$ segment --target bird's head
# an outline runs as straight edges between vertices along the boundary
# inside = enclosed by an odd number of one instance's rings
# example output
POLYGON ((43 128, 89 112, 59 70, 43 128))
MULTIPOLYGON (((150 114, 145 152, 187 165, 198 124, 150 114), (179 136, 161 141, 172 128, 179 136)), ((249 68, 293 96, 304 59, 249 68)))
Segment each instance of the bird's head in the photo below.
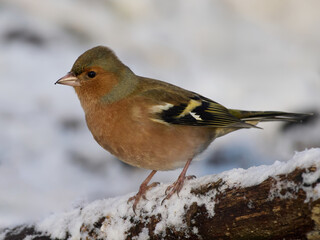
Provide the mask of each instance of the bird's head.
POLYGON ((102 46, 98 46, 88 50, 78 57, 69 73, 57 81, 56 84, 61 84, 71 86, 73 86, 80 99, 80 101, 82 96, 100 97, 102 101, 111 102, 118 100, 132 90, 135 84, 136 76, 128 67, 123 64, 109 48, 102 46))

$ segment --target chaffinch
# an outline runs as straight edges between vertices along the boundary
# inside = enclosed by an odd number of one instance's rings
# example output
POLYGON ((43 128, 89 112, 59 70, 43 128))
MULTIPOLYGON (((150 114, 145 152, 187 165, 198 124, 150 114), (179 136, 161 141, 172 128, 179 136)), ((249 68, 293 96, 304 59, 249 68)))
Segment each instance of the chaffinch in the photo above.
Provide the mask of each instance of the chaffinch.
POLYGON ((125 163, 138 167, 153 170, 141 185, 138 193, 129 200, 134 200, 133 205, 134 212, 141 197, 145 199, 145 194, 149 187, 155 184, 148 185, 156 171, 163 171, 184 167, 178 178, 167 190, 164 200, 169 198, 175 193, 179 193, 185 181, 187 170, 193 158, 207 148, 210 143, 215 139, 233 131, 245 128, 259 128, 255 126, 258 122, 279 120, 284 121, 299 121, 307 115, 292 113, 269 111, 248 111, 229 109, 212 100, 195 93, 165 82, 135 75, 127 66, 123 64, 109 48, 102 46, 97 46, 85 52, 77 59, 69 73, 55 83, 73 86, 83 108, 88 127, 96 141, 105 149, 125 163))

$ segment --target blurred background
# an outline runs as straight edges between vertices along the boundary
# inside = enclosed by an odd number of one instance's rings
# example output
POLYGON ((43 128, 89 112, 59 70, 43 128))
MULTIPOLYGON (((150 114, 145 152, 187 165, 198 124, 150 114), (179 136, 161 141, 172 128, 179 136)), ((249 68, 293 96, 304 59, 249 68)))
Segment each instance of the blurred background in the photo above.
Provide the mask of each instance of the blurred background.
MULTIPOLYGON (((164 0, 160 1, 152 0, 67 0, 63 1, 45 0, 0 0, 0 227, 37 220, 51 213, 64 211, 101 198, 106 198, 137 191, 140 184, 149 172, 123 164, 101 148, 93 139, 85 124, 84 115, 73 89, 66 86, 55 86, 54 82, 69 71, 77 57, 86 50, 97 45, 105 45, 111 47, 122 61, 137 74, 166 81, 199 93, 231 108, 251 110, 276 110, 319 113, 320 109, 320 2, 316 0, 261 0, 200 0, 164 0)), ((238 131, 215 141, 204 154, 197 158, 203 162, 194 162, 188 172, 199 177, 238 167, 247 168, 254 165, 271 164, 277 160, 289 160, 297 151, 320 146, 320 121, 315 117, 302 124, 267 123, 259 125, 265 130, 250 129, 238 131)), ((153 180, 165 182, 174 181, 181 170, 158 173, 153 180)))

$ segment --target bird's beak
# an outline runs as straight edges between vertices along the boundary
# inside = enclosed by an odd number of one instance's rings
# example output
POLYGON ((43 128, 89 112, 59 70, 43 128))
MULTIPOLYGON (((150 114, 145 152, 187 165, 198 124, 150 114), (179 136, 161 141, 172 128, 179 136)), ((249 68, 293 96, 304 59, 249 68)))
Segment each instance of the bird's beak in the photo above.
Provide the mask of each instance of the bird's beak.
POLYGON ((81 86, 81 85, 78 78, 73 74, 75 73, 69 72, 68 74, 61 78, 57 81, 56 80, 55 84, 61 84, 75 87, 80 86, 81 86))

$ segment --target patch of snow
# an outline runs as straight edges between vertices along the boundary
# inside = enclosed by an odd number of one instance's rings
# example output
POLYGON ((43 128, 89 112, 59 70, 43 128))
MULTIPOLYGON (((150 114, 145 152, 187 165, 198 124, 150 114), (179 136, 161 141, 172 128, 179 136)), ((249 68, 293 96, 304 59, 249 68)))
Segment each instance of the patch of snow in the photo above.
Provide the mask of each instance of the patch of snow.
POLYGON ((143 228, 139 235, 131 239, 136 240, 146 240, 150 239, 149 230, 147 228, 143 228))
POLYGON ((194 234, 198 234, 199 233, 199 229, 197 227, 193 227, 192 231, 194 234))
POLYGON ((282 181, 277 177, 275 177, 276 183, 272 187, 269 193, 268 200, 272 201, 274 198, 287 199, 295 199, 297 196, 293 193, 297 193, 299 189, 299 185, 298 187, 293 181, 284 180, 282 181), (283 189, 290 189, 290 191, 285 191, 284 195, 283 192, 282 194, 283 189))
MULTIPOLYGON (((211 193, 200 198, 195 197, 190 191, 198 186, 221 179, 225 183, 223 188, 231 188, 240 186, 247 187, 259 184, 269 177, 275 178, 279 175, 291 173, 296 168, 308 168, 312 166, 316 167, 318 171, 303 173, 303 181, 302 185, 311 183, 320 178, 320 148, 303 151, 295 154, 293 158, 287 162, 277 162, 269 166, 264 166, 252 167, 246 170, 242 169, 235 169, 215 175, 200 178, 187 181, 178 196, 175 194, 168 200, 161 204, 164 197, 167 184, 161 184, 148 191, 146 195, 147 200, 141 200, 137 207, 138 216, 133 214, 132 203, 127 202, 130 195, 109 199, 99 200, 93 202, 85 206, 66 213, 55 214, 45 219, 37 224, 37 230, 47 232, 53 238, 66 238, 66 231, 71 235, 72 239, 80 239, 80 226, 93 224, 103 217, 105 219, 100 229, 102 234, 109 239, 125 239, 125 232, 129 230, 136 222, 143 221, 144 214, 160 216, 161 220, 156 226, 155 233, 161 234, 165 232, 166 227, 171 226, 179 226, 183 228, 187 227, 184 222, 185 209, 189 207, 194 201, 199 205, 204 204, 211 216, 214 216, 214 207, 215 203, 213 200, 216 193, 214 189, 211 193), (136 216, 134 219, 125 218, 129 215, 136 216)), ((275 190, 285 187, 295 188, 292 182, 280 182, 280 185, 274 186, 274 190, 271 191, 272 197, 290 198, 292 195, 282 195, 275 190)), ((308 193, 308 200, 315 200, 319 198, 319 191, 320 182, 316 187, 316 191, 308 193)), ((148 230, 144 229, 136 239, 147 239, 148 234, 148 230)), ((196 234, 198 230, 195 227, 192 231, 196 234)), ((219 191, 225 190, 220 187, 219 191)), ((249 208, 255 207, 250 204, 249 208)))

